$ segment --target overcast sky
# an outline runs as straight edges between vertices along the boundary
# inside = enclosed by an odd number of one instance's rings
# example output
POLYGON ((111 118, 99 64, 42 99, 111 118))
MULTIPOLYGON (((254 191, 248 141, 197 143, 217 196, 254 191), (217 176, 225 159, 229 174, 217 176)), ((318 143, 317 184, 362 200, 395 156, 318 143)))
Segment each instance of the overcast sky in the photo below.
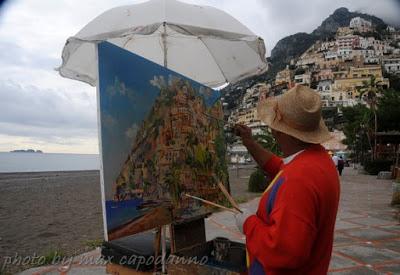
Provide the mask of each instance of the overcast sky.
MULTIPOLYGON (((127 0, 8 0, 1 6, 0 13, 0 152, 23 148, 41 149, 46 152, 91 153, 98 153, 96 106, 95 89, 85 84, 62 78, 53 70, 61 64, 61 51, 66 39, 79 31, 85 24, 104 11, 115 6, 138 3, 144 1, 127 0)), ((185 2, 214 6, 229 13, 246 25, 254 32, 263 38, 266 44, 268 54, 279 39, 297 32, 311 32, 330 14, 337 8, 344 6, 353 11, 360 11, 376 15, 391 24, 400 25, 400 0, 354 0, 350 1, 340 0, 291 0, 185 0, 185 2)))

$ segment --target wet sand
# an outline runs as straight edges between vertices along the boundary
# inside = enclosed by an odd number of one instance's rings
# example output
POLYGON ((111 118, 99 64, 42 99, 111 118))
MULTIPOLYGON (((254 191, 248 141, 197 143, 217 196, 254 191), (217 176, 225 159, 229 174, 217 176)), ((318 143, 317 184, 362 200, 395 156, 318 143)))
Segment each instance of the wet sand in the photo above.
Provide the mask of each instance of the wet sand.
MULTIPOLYGON (((52 251, 59 251, 66 255, 74 255, 93 248, 88 245, 88 241, 99 240, 103 239, 103 229, 101 205, 101 197, 99 179, 99 171, 75 171, 73 172, 48 172, 26 173, 0 173, 0 271, 5 257, 18 255, 23 256, 45 255, 52 251)), ((15 266, 8 270, 13 272, 27 268, 27 266, 15 266)))

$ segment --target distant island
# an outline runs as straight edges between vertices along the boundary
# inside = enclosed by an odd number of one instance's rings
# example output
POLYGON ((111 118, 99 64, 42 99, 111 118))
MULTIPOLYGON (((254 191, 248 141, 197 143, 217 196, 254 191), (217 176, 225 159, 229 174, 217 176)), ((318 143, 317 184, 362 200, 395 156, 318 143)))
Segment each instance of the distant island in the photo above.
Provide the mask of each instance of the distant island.
POLYGON ((40 150, 36 150, 36 151, 32 149, 26 149, 28 150, 20 149, 19 150, 15 150, 9 151, 15 153, 15 152, 18 153, 44 153, 40 150))

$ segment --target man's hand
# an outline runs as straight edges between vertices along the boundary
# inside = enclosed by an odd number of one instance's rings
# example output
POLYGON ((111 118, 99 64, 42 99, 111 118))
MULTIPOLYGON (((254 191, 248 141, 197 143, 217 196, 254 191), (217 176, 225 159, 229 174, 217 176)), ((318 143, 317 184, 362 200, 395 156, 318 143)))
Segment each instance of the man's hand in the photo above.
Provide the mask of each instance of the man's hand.
POLYGON ((264 148, 253 139, 252 136, 251 129, 247 126, 239 124, 234 125, 234 130, 235 134, 241 137, 243 145, 247 148, 248 151, 260 167, 263 167, 265 164, 273 155, 269 150, 264 148))
POLYGON ((252 135, 251 130, 248 126, 240 124, 236 124, 234 127, 234 130, 235 134, 241 137, 243 144, 251 140, 252 140, 252 135))
POLYGON ((241 209, 242 213, 235 214, 236 225, 241 233, 243 234, 243 226, 245 222, 248 217, 255 214, 254 212, 247 209, 241 209))

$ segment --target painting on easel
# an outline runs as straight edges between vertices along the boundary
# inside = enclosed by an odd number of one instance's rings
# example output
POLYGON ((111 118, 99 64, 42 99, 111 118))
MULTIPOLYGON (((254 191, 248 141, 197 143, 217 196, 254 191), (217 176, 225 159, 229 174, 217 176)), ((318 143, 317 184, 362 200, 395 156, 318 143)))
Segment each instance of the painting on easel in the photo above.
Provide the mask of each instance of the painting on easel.
POLYGON ((223 114, 220 93, 159 65, 107 42, 98 43, 99 79, 98 89, 101 130, 100 134, 102 162, 102 185, 105 203, 106 223, 109 240, 133 234, 175 221, 182 221, 203 215, 214 210, 184 195, 188 193, 220 204, 225 199, 217 184, 222 184, 228 187, 228 175, 225 154, 226 150, 223 129, 223 114))

